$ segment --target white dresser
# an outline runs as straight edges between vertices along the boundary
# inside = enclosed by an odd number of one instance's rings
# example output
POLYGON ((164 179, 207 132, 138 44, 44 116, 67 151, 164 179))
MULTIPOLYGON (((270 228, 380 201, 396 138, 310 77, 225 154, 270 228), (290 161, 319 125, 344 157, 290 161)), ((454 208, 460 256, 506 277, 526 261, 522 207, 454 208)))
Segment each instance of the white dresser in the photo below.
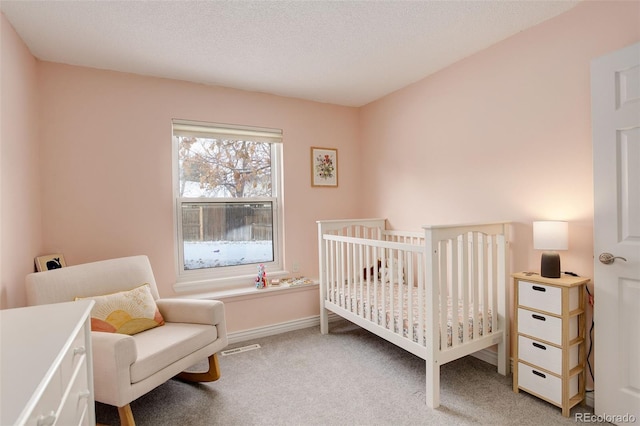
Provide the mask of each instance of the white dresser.
POLYGON ((62 426, 83 425, 95 425, 95 418, 90 329, 90 310, 95 302, 89 300, 4 310, 0 311, 0 425, 58 425, 62 426))
POLYGON ((584 400, 585 396, 586 365, 585 312, 585 286, 590 280, 586 278, 568 276, 556 279, 522 273, 512 274, 514 281, 515 305, 516 310, 513 355, 514 362, 513 385, 514 393, 523 390, 547 401, 561 408, 563 416, 568 417, 572 407, 584 400))

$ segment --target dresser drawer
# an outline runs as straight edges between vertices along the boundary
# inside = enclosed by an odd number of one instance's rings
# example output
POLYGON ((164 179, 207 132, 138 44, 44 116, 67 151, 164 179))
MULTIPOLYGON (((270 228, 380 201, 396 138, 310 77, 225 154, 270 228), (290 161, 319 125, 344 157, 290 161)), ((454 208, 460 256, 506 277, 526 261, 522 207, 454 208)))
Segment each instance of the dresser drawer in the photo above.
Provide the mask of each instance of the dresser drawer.
POLYGON ((58 368, 53 375, 50 381, 43 392, 37 404, 32 411, 30 416, 25 424, 31 426, 36 426, 47 422, 56 418, 56 416, 62 394, 62 387, 60 381, 60 372, 58 368))
MULTIPOLYGON (((535 369, 523 363, 518 363, 518 376, 519 380, 518 385, 520 389, 531 392, 548 400, 558 405, 562 405, 562 380, 558 377, 535 369)), ((578 376, 575 376, 569 380, 569 399, 578 393, 578 376)))
POLYGON ((95 423, 92 424, 90 420, 89 408, 89 404, 85 404, 79 415, 79 419, 77 424, 80 426, 95 426, 95 423))
MULTIPOLYGON (((527 335, 531 337, 540 339, 561 346, 562 344, 562 319, 557 317, 527 310, 519 307, 518 312, 518 333, 527 335)), ((575 339, 578 335, 578 317, 569 319, 569 340, 575 339)))
POLYGON ((86 355, 87 351, 85 336, 85 324, 73 338, 73 341, 68 351, 64 355, 60 363, 61 377, 63 386, 66 386, 69 382, 79 363, 83 360, 86 355))
POLYGON ((73 374, 66 390, 66 392, 62 400, 59 414, 57 424, 62 425, 76 425, 81 424, 83 418, 86 414, 88 402, 90 395, 87 372, 86 357, 82 356, 81 360, 73 374))
MULTIPOLYGON (((545 343, 533 340, 524 336, 518 336, 518 359, 524 361, 560 375, 562 372, 562 349, 545 343)), ((579 347, 576 345, 569 349, 569 369, 576 367, 579 361, 579 347)))
POLYGON ((525 281, 518 281, 518 301, 519 305, 555 314, 560 315, 562 311, 562 292, 561 288, 525 281))
POLYGON ((562 343, 562 322, 561 318, 530 311, 525 309, 519 308, 518 311, 518 333, 525 334, 534 337, 559 345, 562 343))

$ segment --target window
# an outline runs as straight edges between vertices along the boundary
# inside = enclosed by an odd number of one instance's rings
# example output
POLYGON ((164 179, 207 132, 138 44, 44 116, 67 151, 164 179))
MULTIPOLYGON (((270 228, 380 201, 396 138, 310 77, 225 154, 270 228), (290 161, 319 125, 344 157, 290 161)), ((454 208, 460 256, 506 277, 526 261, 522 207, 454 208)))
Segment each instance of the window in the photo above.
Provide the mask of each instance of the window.
POLYGON ((251 285, 260 264, 265 265, 267 272, 282 271, 282 240, 281 171, 281 130, 173 120, 174 177, 176 214, 178 281, 175 289, 211 288, 212 284, 219 288, 223 283, 238 286, 251 285))

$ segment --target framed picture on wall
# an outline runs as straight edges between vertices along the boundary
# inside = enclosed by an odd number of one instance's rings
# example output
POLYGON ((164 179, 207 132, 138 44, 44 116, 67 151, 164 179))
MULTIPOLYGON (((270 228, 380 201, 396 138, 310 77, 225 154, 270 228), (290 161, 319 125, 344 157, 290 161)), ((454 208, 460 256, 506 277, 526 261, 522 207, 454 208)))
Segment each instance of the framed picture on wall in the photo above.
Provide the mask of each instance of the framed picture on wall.
POLYGON ((311 185, 314 187, 338 187, 338 166, 337 149, 316 147, 311 147, 311 185))
POLYGON ((36 268, 38 272, 51 270, 61 268, 66 266, 64 258, 62 254, 51 254, 49 255, 39 256, 35 258, 36 268))

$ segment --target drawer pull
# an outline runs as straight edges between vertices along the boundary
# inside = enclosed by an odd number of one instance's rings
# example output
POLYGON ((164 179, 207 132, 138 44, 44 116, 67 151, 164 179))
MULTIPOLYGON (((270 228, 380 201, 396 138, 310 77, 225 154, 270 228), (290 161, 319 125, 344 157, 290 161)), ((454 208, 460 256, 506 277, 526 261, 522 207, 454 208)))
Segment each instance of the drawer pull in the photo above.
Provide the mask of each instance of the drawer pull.
POLYGON ((88 399, 91 394, 89 390, 87 389, 88 390, 84 390, 80 392, 79 391, 78 398, 79 400, 84 399, 88 399))
POLYGON ((535 314, 532 314, 532 317, 537 320, 546 321, 546 318, 543 316, 535 314))
POLYGON ((81 355, 86 353, 86 348, 82 346, 80 347, 74 348, 73 354, 76 355, 81 355))
POLYGON ((37 421, 37 426, 50 426, 54 424, 56 420, 56 416, 54 411, 51 411, 50 414, 46 415, 42 415, 38 416, 37 421))
POLYGON ((546 375, 543 373, 539 372, 535 370, 532 370, 532 373, 540 377, 545 378, 546 378, 546 375))
POLYGON ((538 343, 533 342, 532 344, 533 346, 543 350, 546 350, 547 349, 546 346, 543 345, 538 343))
POLYGON ((535 286, 532 286, 532 289, 536 291, 545 292, 546 292, 546 288, 545 287, 537 286, 533 285, 535 286))

